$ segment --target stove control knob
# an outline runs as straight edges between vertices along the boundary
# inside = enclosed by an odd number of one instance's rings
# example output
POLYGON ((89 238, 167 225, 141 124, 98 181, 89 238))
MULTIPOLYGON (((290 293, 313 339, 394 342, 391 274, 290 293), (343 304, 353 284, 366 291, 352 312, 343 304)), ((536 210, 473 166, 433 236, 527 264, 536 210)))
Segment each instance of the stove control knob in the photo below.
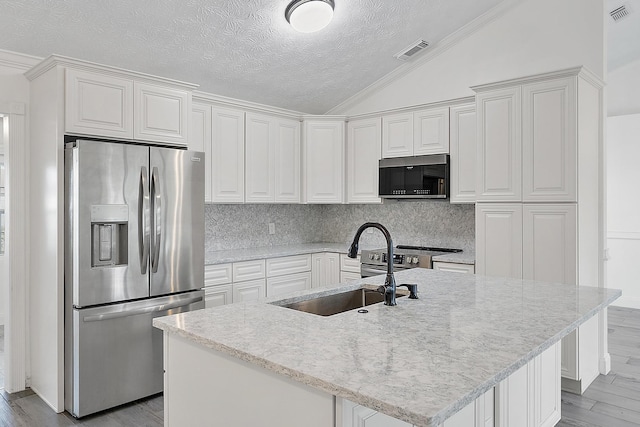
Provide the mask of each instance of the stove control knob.
POLYGON ((374 259, 374 254, 372 253, 371 252, 368 256, 369 259, 372 260, 374 259))
POLYGON ((377 253, 372 256, 374 256, 374 260, 376 260, 376 261, 380 259, 380 255, 377 253))
POLYGON ((413 257, 413 263, 418 264, 419 262, 419 258, 417 257, 413 257))
POLYGON ((407 258, 406 256, 406 262, 409 264, 411 264, 413 261, 412 257, 408 256, 407 258))

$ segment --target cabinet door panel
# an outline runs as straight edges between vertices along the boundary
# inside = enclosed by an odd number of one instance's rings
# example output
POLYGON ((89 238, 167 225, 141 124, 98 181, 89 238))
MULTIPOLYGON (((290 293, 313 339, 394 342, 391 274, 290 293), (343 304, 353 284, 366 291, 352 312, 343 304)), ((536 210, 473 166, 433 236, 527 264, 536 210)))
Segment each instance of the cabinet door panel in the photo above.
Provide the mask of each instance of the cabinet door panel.
POLYGON ((476 196, 478 201, 522 201, 521 132, 521 88, 517 87, 483 93, 479 93, 476 98, 476 106, 478 125, 478 136, 476 196))
POLYGON ((577 152, 576 117, 576 86, 574 78, 523 85, 523 201, 576 201, 577 175, 577 152))
POLYGON ((304 160, 305 202, 310 203, 341 203, 343 199, 344 173, 344 121, 314 121, 310 120, 305 123, 304 160))
POLYGON ((556 425, 561 418, 561 381, 560 362, 561 354, 560 343, 556 343, 534 360, 535 376, 535 427, 551 427, 556 425))
POLYGON ((246 143, 245 147, 246 189, 245 198, 246 202, 251 202, 266 203, 275 201, 274 177, 275 155, 274 125, 273 118, 262 115, 246 113, 246 143))
POLYGON ((300 198, 301 173, 300 168, 301 159, 300 144, 300 122, 295 120, 277 119, 275 127, 276 136, 275 143, 275 201, 279 203, 300 203, 300 198))
POLYGON ((350 258, 345 254, 340 254, 340 269, 341 271, 357 273, 360 274, 361 269, 360 266, 360 254, 355 258, 350 258))
POLYGON ((134 87, 134 139, 172 143, 186 146, 188 141, 188 128, 191 112, 191 95, 188 91, 135 82, 134 87))
POLYGON ((215 307, 230 304, 232 303, 232 286, 230 283, 229 285, 213 286, 207 286, 204 288, 205 296, 205 308, 215 307))
POLYGON ((245 144, 244 125, 244 112, 237 110, 225 109, 214 107, 212 111, 212 201, 219 203, 244 203, 244 148, 245 144))
POLYGON ((476 274, 483 275, 517 278, 522 278, 522 204, 485 204, 477 203, 476 208, 476 274))
POLYGON ((211 185, 212 176, 211 172, 212 170, 211 133, 211 106, 206 104, 192 103, 192 119, 190 129, 190 137, 188 147, 189 150, 201 151, 205 153, 205 202, 212 202, 211 185))
POLYGON ((474 203, 476 200, 476 158, 477 146, 476 115, 475 104, 451 107, 450 126, 450 199, 451 203, 474 203))
POLYGON ((259 279, 257 280, 248 281, 233 284, 233 303, 257 301, 266 297, 266 279, 259 279))
POLYGON ((414 123, 414 144, 413 155, 444 154, 449 154, 449 108, 431 108, 414 113, 413 121, 414 123))
POLYGON ((66 69, 65 74, 65 132, 70 133, 86 134, 128 139, 133 139, 133 81, 131 80, 70 69, 66 69))
POLYGON ((523 278, 525 279, 563 283, 576 285, 577 280, 577 229, 577 206, 572 204, 553 204, 535 205, 525 204, 523 214, 523 278))
POLYGON ((273 297, 283 295, 296 291, 311 289, 311 271, 269 278, 267 280, 267 297, 273 297))
POLYGON ((393 115, 383 116, 382 121, 382 157, 387 158, 413 156, 413 137, 414 132, 413 125, 413 113, 403 113, 393 115))
POLYGON ((382 203, 378 196, 379 178, 379 162, 381 155, 381 118, 357 120, 348 122, 347 147, 347 203, 382 203))

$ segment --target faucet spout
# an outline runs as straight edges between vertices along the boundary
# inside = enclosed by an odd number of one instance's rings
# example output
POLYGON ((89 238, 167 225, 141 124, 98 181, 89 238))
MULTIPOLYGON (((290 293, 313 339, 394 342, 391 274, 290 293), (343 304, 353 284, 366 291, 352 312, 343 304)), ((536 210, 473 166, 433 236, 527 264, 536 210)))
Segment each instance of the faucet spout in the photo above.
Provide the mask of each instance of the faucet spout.
POLYGON ((393 261, 394 257, 393 252, 393 244, 391 236, 388 230, 384 226, 379 223, 368 222, 359 227, 349 248, 348 255, 351 258, 356 258, 357 256, 359 241, 362 233, 368 228, 376 228, 382 232, 387 242, 387 273, 384 286, 385 290, 384 297, 385 298, 384 305, 395 306, 396 304, 396 284, 393 272, 393 261))

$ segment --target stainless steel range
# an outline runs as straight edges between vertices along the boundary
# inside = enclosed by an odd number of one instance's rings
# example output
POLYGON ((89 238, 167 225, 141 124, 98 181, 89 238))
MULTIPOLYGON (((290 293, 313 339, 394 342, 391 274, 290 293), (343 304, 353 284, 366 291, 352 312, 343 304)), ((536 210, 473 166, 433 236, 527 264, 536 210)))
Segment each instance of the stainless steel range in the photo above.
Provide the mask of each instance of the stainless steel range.
MULTIPOLYGON (((398 245, 394 249, 393 261, 394 271, 400 271, 412 268, 432 268, 432 257, 449 253, 456 253, 463 251, 460 249, 438 248, 418 246, 398 245)), ((361 257, 361 277, 368 277, 387 273, 387 249, 362 250, 361 257)))

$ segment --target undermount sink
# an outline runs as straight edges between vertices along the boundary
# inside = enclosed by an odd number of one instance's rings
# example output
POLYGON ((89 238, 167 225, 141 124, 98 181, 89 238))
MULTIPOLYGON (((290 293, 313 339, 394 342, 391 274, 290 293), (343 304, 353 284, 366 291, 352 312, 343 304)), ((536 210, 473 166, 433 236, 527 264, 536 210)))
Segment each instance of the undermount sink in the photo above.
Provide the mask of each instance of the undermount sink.
MULTIPOLYGON (((378 291, 378 285, 364 285, 360 288, 331 295, 322 296, 287 304, 276 304, 283 307, 314 314, 322 316, 329 316, 348 311, 383 302, 384 300, 384 295, 378 291)), ((397 290, 396 297, 403 297, 409 295, 408 291, 401 290, 397 290)))

